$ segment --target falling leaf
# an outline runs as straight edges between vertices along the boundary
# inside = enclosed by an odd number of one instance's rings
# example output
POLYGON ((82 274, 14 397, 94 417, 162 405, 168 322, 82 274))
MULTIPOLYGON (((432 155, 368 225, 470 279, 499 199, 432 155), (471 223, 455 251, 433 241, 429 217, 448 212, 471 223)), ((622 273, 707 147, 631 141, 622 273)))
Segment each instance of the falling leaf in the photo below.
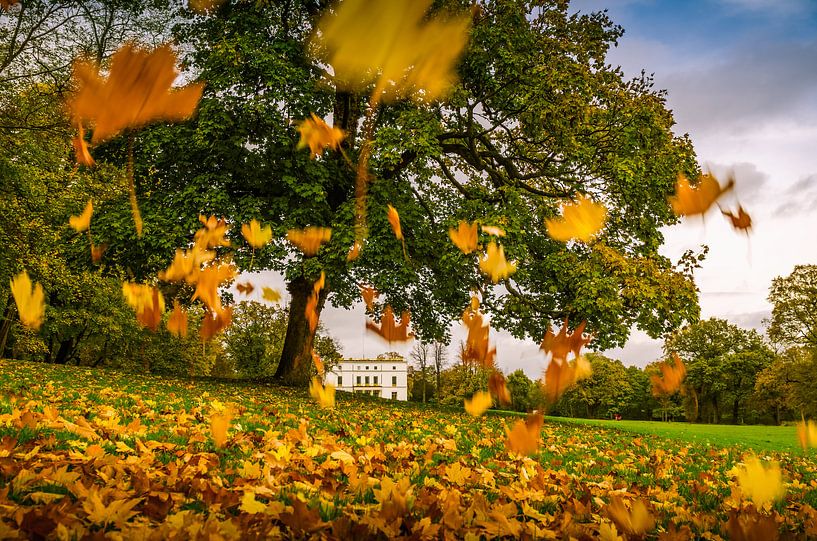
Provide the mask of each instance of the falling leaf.
POLYGON ((495 226, 483 225, 481 228, 482 232, 489 235, 500 237, 504 237, 506 233, 502 228, 495 226))
MULTIPOLYGON (((242 294, 248 296, 254 291, 254 285, 249 282, 244 283, 237 283, 236 286, 237 291, 242 294)), ((264 289, 270 289, 269 287, 264 289)))
POLYGON ((179 337, 186 337, 188 329, 188 317, 186 311, 184 311, 177 300, 174 300, 174 308, 167 322, 167 329, 170 334, 179 337))
POLYGON ((296 129, 300 134, 300 139, 296 148, 300 149, 308 146, 310 149, 310 158, 314 159, 317 156, 322 154, 327 147, 337 151, 346 134, 341 129, 334 127, 330 127, 324 120, 311 112, 311 119, 306 119, 300 122, 296 129))
POLYGON ((244 494, 241 500, 241 505, 239 506, 239 510, 246 513, 251 514, 264 513, 267 508, 267 505, 256 500, 254 491, 248 490, 244 494))
POLYGON ((302 230, 298 230, 292 229, 287 232, 287 239, 307 256, 310 257, 316 255, 322 244, 328 242, 331 237, 331 228, 317 227, 308 227, 302 230))
POLYGON ((199 272, 196 284, 196 288, 192 300, 199 299, 210 309, 217 312, 221 307, 221 299, 218 294, 218 290, 221 285, 235 277, 236 273, 236 268, 231 264, 219 263, 204 268, 199 272))
POLYGON ((108 247, 107 244, 94 245, 92 244, 90 248, 91 252, 92 261, 95 263, 99 263, 101 260, 108 247))
POLYGON ((230 241, 224 237, 229 229, 227 222, 223 219, 216 219, 215 216, 206 217, 200 214, 199 219, 204 226, 196 232, 194 237, 195 247, 201 250, 223 246, 230 246, 230 241))
POLYGON ((362 285, 364 286, 360 286, 361 295, 364 301, 365 305, 368 310, 372 310, 374 305, 374 301, 378 295, 378 293, 374 287, 366 285, 362 285))
POLYGON ((503 405, 509 405, 511 402, 511 398, 510 393, 507 387, 506 380, 503 374, 497 371, 493 371, 490 375, 488 381, 489 392, 495 397, 496 397, 498 402, 503 405))
POLYGON ((584 337, 584 331, 586 324, 586 320, 579 324, 574 331, 568 334, 569 325, 566 317, 558 334, 554 334, 549 326, 539 348, 546 354, 550 354, 552 358, 566 360, 569 353, 572 352, 577 359, 581 354, 581 349, 591 341, 593 337, 584 337))
POLYGON ((253 248, 259 249, 268 243, 269 243, 272 237, 272 231, 270 226, 261 227, 260 222, 254 219, 248 224, 242 224, 242 235, 253 248))
POLYGON ((470 399, 466 399, 464 403, 465 411, 470 415, 476 417, 480 416, 491 407, 492 403, 491 395, 487 392, 483 391, 477 391, 470 399))
POLYGON ((581 194, 575 202, 566 203, 562 207, 562 217, 558 219, 547 219, 545 223, 548 233, 553 239, 564 242, 575 239, 584 242, 589 242, 602 228, 607 218, 607 211, 603 204, 596 203, 581 194))
POLYGON ((457 228, 449 228, 449 236, 454 245, 461 250, 464 254, 468 254, 476 250, 478 237, 477 232, 477 223, 475 222, 471 224, 465 221, 460 221, 457 228))
POLYGON ((426 18, 432 0, 393 0, 378 5, 376 10, 368 0, 345 0, 330 14, 321 19, 316 36, 320 47, 328 50, 328 62, 334 69, 336 84, 341 87, 356 89, 376 83, 375 98, 395 99, 409 95, 421 100, 430 101, 443 96, 455 81, 455 63, 466 45, 470 20, 468 16, 426 18))
POLYGON ((69 216, 69 224, 75 231, 80 232, 87 230, 90 226, 91 219, 93 212, 93 205, 92 200, 89 199, 82 213, 77 216, 69 216))
POLYGON ((683 380, 686 374, 686 369, 683 362, 677 354, 673 353, 673 364, 662 363, 659 366, 663 377, 659 377, 657 374, 653 374, 650 379, 652 387, 652 393, 655 397, 671 395, 678 391, 683 380))
POLYGON ((200 330, 200 335, 203 340, 208 340, 226 328, 231 324, 232 312, 232 306, 213 311, 206 309, 200 330))
POLYGON ((504 252, 504 247, 498 245, 492 241, 487 247, 485 256, 481 257, 479 263, 480 270, 485 274, 489 276, 494 283, 506 278, 516 271, 516 264, 513 262, 507 262, 504 252))
POLYGON ((32 283, 27 273, 24 269, 23 271, 11 279, 11 292, 14 298, 21 321, 25 326, 37 331, 42 325, 45 307, 43 287, 38 283, 32 283))
POLYGON ((414 333, 409 332, 408 328, 410 321, 410 314, 407 310, 402 312, 400 320, 400 325, 396 324, 394 314, 390 305, 387 305, 384 309, 381 317, 379 326, 371 321, 366 321, 366 326, 367 330, 373 331, 389 342, 401 342, 410 340, 414 338, 414 333))
POLYGON ((214 443, 217 448, 222 448, 225 444, 227 440, 227 432, 230 427, 233 415, 232 410, 227 409, 219 413, 213 412, 210 417, 210 425, 211 435, 214 443))
POLYGON ((321 377, 324 375, 325 369, 324 365, 319 355, 313 350, 311 352, 311 356, 317 372, 321 377))
POLYGON ((326 386, 322 385, 319 379, 315 377, 311 381, 309 389, 310 394, 322 408, 330 409, 334 408, 335 402, 335 387, 328 384, 326 386))
POLYGON ((107 79, 99 76, 99 67, 93 62, 79 61, 74 64, 74 73, 79 89, 69 103, 69 108, 77 122, 92 121, 94 128, 92 143, 98 143, 114 136, 126 128, 135 128, 157 120, 174 121, 185 120, 191 116, 202 94, 203 83, 193 83, 182 89, 171 90, 171 86, 179 73, 175 70, 176 57, 168 44, 149 52, 139 49, 131 44, 126 44, 113 54, 107 79))
POLYGON ((13 6, 18 4, 20 0, 0 0, 0 6, 3 10, 7 11, 13 6))
POLYGON ((807 421, 803 418, 796 426, 798 440, 801 446, 804 450, 810 447, 817 447, 817 423, 811 420, 807 421))
POLYGON ((262 295, 263 299, 269 302, 275 303, 281 300, 281 293, 277 290, 266 286, 262 288, 262 295))
POLYGON ((89 167, 93 166, 95 162, 89 151, 88 146, 84 138, 84 127, 80 124, 78 128, 78 135, 72 139, 72 143, 77 163, 89 167))
POLYGON ((305 309, 305 313, 309 326, 310 332, 314 333, 317 327, 318 319, 318 309, 319 295, 325 284, 325 274, 322 270, 320 277, 313 285, 313 290, 310 296, 307 300, 307 303, 305 309))
POLYGON ((351 262, 352 261, 356 260, 359 256, 362 248, 362 244, 356 240, 352 246, 347 254, 347 261, 351 262))
POLYGON ((721 211, 723 215, 729 219, 734 229, 743 231, 748 233, 752 226, 752 220, 749 214, 745 211, 743 207, 739 205, 737 212, 737 216, 730 211, 721 211))
POLYGON ((779 464, 773 463, 765 467, 756 456, 752 456, 747 459, 742 467, 738 468, 737 475, 738 484, 743 495, 754 502, 756 506, 763 507, 766 503, 770 504, 783 497, 785 489, 779 464))
POLYGON ((735 183, 734 178, 730 178, 726 186, 722 188, 717 179, 712 174, 704 174, 700 176, 695 187, 691 186, 690 182, 683 174, 679 173, 677 182, 675 195, 669 198, 673 211, 677 216, 687 216, 705 213, 722 194, 732 189, 735 183))
POLYGON ((124 282, 122 288, 123 294, 127 302, 136 312, 137 321, 143 326, 156 331, 161 321, 161 317, 165 310, 165 303, 164 298, 158 288, 144 284, 124 282))
POLYGON ((487 323, 483 324, 484 320, 483 316, 479 311, 479 302, 476 297, 472 297, 472 302, 469 308, 464 311, 462 317, 462 321, 468 330, 468 334, 461 355, 465 363, 470 364, 475 364, 487 369, 494 366, 496 354, 496 348, 491 348, 489 339, 490 327, 487 323))
POLYGON ((174 281, 184 281, 189 284, 193 284, 197 282, 200 271, 200 266, 212 260, 215 256, 214 252, 197 248, 186 250, 177 249, 174 259, 169 267, 164 271, 160 271, 158 275, 160 280, 173 282, 174 281))
POLYGON ((613 496, 606 509, 610 517, 616 524, 620 528, 629 535, 641 536, 655 528, 655 521, 649 512, 644 502, 640 500, 636 500, 631 503, 630 509, 627 508, 623 500, 617 496, 613 496))
POLYGON ((404 240, 399 215, 397 211, 392 205, 387 205, 387 217, 395 236, 399 240, 404 240))
POLYGON ((538 449, 539 443, 539 437, 544 419, 540 413, 530 413, 525 420, 519 420, 515 422, 511 430, 506 429, 507 438, 506 441, 506 448, 510 451, 524 455, 530 455, 538 449))

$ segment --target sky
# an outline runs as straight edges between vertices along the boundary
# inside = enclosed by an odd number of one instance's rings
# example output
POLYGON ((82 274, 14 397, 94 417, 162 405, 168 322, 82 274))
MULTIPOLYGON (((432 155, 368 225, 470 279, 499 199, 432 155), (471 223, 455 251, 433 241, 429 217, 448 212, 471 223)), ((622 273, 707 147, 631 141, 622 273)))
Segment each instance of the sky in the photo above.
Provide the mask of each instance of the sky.
MULTIPOLYGON (((721 202, 732 209, 739 203, 753 216, 751 236, 736 233, 717 212, 664 229, 665 244, 661 252, 675 261, 688 249, 700 250, 702 244, 710 246, 709 254, 696 274, 702 318, 716 317, 763 332, 771 308, 766 299, 772 278, 790 274, 796 264, 817 264, 817 204, 817 0, 582 0, 570 2, 573 13, 606 10, 613 21, 625 28, 625 34, 608 54, 608 63, 621 67, 627 77, 635 77, 643 70, 654 75, 657 88, 667 89, 667 105, 674 112, 676 134, 689 133, 702 167, 721 177, 733 171, 737 188, 721 202)), ((364 329, 365 314, 362 305, 350 311, 326 307, 320 319, 342 345, 345 357, 372 357, 391 349, 407 355, 412 344, 392 347, 364 329)), ((522 368, 531 379, 541 377, 546 359, 533 341, 519 341, 505 333, 491 330, 497 349, 497 365, 507 373, 522 368)), ((636 330, 624 347, 603 352, 627 365, 643 366, 662 357, 661 343, 636 330)), ((455 323, 449 357, 453 360, 458 342, 466 335, 455 323)), ((283 279, 265 273, 263 280, 284 292, 283 279)))

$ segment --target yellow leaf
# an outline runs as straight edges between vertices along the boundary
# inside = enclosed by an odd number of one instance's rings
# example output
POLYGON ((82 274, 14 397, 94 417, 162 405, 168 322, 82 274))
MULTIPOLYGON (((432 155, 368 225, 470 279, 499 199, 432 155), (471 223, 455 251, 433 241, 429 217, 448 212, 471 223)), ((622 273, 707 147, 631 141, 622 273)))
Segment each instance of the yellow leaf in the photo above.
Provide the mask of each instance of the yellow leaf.
POLYGON ((259 249, 271 241, 272 236, 272 231, 270 226, 262 227, 258 220, 253 219, 249 224, 242 224, 242 234, 249 244, 254 248, 259 249))
POLYGON ((141 325, 149 328, 154 331, 158 328, 162 315, 165 310, 165 303, 164 298, 158 288, 144 284, 124 282, 122 288, 123 294, 127 302, 136 312, 137 320, 141 325))
POLYGON ((391 205, 387 205, 387 217, 393 231, 395 235, 398 240, 403 240, 403 235, 399 215, 396 209, 391 205))
POLYGON ((655 528, 655 522, 643 501, 639 500, 632 501, 630 510, 627 508, 623 500, 617 496, 613 496, 607 508, 608 513, 617 526, 630 535, 640 536, 655 528))
POLYGON ((262 288, 263 299, 273 303, 280 301, 281 297, 280 292, 272 288, 266 286, 262 288))
POLYGON ((651 376, 652 393, 655 397, 671 395, 678 391, 683 380, 686 374, 686 370, 682 361, 678 355, 673 352, 674 364, 661 363, 659 367, 663 377, 659 377, 656 373, 651 376))
POLYGON ((785 492, 780 466, 776 462, 765 467, 756 456, 751 456, 737 472, 738 483, 743 495, 754 502, 759 507, 763 507, 766 503, 770 504, 782 497, 785 492))
POLYGON ((622 537, 618 535, 618 532, 615 525, 609 522, 603 522, 599 527, 599 539, 602 541, 623 541, 622 537))
POLYGON ((506 447, 510 451, 525 455, 531 454, 539 447, 539 436, 543 423, 543 416, 538 413, 532 413, 524 420, 518 420, 510 431, 506 428, 507 437, 506 442, 506 447))
POLYGON ((504 248, 491 241, 487 247, 485 256, 481 257, 479 263, 480 270, 485 274, 489 276, 494 283, 506 278, 516 271, 516 262, 507 262, 504 252, 504 248))
POLYGON ((16 303, 21 322, 26 326, 34 330, 38 330, 42 324, 45 308, 43 287, 38 283, 32 283, 26 271, 24 270, 11 280, 11 291, 16 303))
POLYGON ((75 157, 78 164, 90 167, 95 164, 94 160, 90 154, 87 143, 84 138, 84 129, 80 123, 79 128, 78 135, 72 139, 72 144, 74 148, 75 157))
POLYGON ((186 337, 188 329, 188 317, 186 312, 179 304, 178 300, 174 300, 174 308, 167 322, 167 329, 170 334, 179 337, 186 337))
POLYGON ((115 525, 120 526, 132 517, 138 513, 132 509, 143 500, 142 499, 122 500, 114 500, 106 504, 103 503, 95 486, 88 493, 87 497, 83 500, 82 505, 83 510, 87 513, 88 520, 95 524, 99 524, 105 526, 112 523, 115 525))
POLYGON ((243 512, 251 514, 263 513, 267 508, 266 504, 257 501, 255 497, 255 493, 251 491, 246 491, 243 495, 239 509, 243 512))
POLYGON ((194 300, 198 298, 212 311, 216 313, 220 313, 222 305, 218 290, 223 283, 233 279, 236 274, 236 268, 230 263, 220 263, 206 267, 199 272, 196 284, 196 289, 192 298, 194 300))
POLYGON ((483 233, 494 236, 501 237, 505 236, 505 231, 497 226, 493 226, 483 225, 481 228, 483 233))
POLYGON ((194 237, 195 243, 195 247, 200 250, 204 250, 221 246, 230 246, 230 241, 224 237, 229 229, 225 219, 216 219, 215 216, 206 217, 200 214, 199 219, 202 223, 204 227, 198 230, 194 237))
POLYGON ((324 149, 331 148, 334 150, 339 150, 341 141, 345 138, 345 133, 339 128, 331 127, 321 118, 311 112, 311 119, 306 119, 300 122, 296 129, 300 134, 300 139, 296 148, 304 148, 308 146, 310 149, 310 159, 323 154, 324 149))
POLYGON ((722 188, 718 180, 712 174, 704 174, 699 177, 697 184, 693 187, 685 176, 679 172, 676 187, 676 194, 668 199, 674 212, 677 216, 704 214, 722 194, 733 188, 735 181, 731 177, 726 186, 722 188))
POLYGON ((810 419, 807 423, 804 418, 801 422, 797 423, 797 432, 798 440, 802 448, 805 449, 809 447, 817 447, 817 423, 811 420, 810 419))
POLYGON ((478 417, 485 413, 492 405, 492 399, 490 393, 483 391, 479 391, 474 393, 471 399, 466 399, 464 403, 465 411, 472 416, 478 417))
POLYGON ((294 229, 287 231, 287 239, 307 256, 312 256, 316 255, 321 245, 329 241, 331 237, 331 228, 317 227, 308 227, 302 230, 296 230, 294 229))
POLYGON ((463 253, 468 254, 477 249, 477 223, 470 224, 465 221, 460 221, 457 228, 449 228, 449 237, 456 247, 460 249, 463 253))
POLYGON ((76 122, 91 121, 94 126, 92 142, 97 143, 111 138, 126 128, 138 127, 156 120, 176 121, 183 120, 191 116, 202 94, 203 84, 195 83, 171 92, 171 86, 178 74, 175 69, 176 57, 168 44, 149 52, 127 43, 112 55, 108 79, 99 76, 99 67, 91 62, 79 61, 74 64, 74 73, 80 89, 68 103, 76 122))
POLYGON ((601 203, 595 203, 590 199, 580 195, 577 201, 563 205, 561 219, 546 220, 545 222, 548 233, 553 239, 566 242, 572 239, 587 242, 599 232, 606 221, 607 211, 601 203))
POLYGON ((92 200, 89 199, 88 203, 87 203, 83 212, 77 216, 69 216, 69 225, 78 232, 86 231, 90 226, 91 219, 93 212, 93 207, 92 200))
POLYGON ((335 400, 335 387, 328 384, 325 387, 316 377, 312 379, 309 389, 310 394, 322 408, 330 409, 334 408, 335 400))
POLYGON ((425 17, 432 0, 391 0, 373 5, 369 0, 344 0, 335 11, 320 21, 316 40, 329 51, 328 62, 334 69, 336 84, 342 87, 360 89, 376 81, 375 98, 395 99, 409 95, 421 100, 431 101, 444 95, 455 80, 454 64, 466 45, 470 17, 464 16, 443 18, 439 16, 431 18, 425 17))
POLYGON ((210 425, 211 433, 215 446, 219 448, 223 447, 227 440, 227 433, 231 423, 232 417, 232 411, 226 410, 221 413, 212 413, 210 417, 210 425))
POLYGON ((331 452, 330 456, 332 459, 337 460, 346 464, 351 464, 355 462, 354 457, 347 452, 342 450, 331 452))

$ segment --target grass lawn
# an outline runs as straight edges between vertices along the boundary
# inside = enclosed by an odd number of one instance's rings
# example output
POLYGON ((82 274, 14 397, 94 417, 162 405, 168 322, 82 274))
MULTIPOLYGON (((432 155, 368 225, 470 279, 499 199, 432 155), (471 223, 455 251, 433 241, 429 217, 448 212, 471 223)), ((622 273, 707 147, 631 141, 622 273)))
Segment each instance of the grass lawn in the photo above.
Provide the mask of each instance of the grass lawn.
POLYGON ((741 446, 759 451, 786 451, 794 453, 801 453, 796 434, 796 428, 791 426, 727 425, 699 424, 669 422, 624 420, 618 421, 604 420, 575 419, 559 417, 547 417, 550 421, 566 423, 590 425, 614 430, 644 434, 653 434, 658 436, 696 443, 709 444, 722 447, 741 446))

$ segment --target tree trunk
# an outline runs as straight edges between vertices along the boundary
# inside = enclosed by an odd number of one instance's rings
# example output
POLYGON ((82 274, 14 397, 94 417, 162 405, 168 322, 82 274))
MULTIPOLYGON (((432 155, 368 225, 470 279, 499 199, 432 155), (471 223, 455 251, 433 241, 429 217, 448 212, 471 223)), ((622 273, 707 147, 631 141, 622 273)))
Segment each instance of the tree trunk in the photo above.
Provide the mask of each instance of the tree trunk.
POLYGON ((6 344, 13 321, 14 304, 15 302, 11 294, 8 297, 3 315, 2 323, 0 326, 0 358, 5 357, 6 344))
POLYGON ((732 424, 738 424, 738 420, 739 412, 740 401, 739 398, 735 398, 733 403, 732 420, 732 424))
MULTIPOLYGON (((273 379, 286 385, 308 387, 311 374, 311 352, 314 336, 310 332, 305 312, 307 302, 313 290, 313 282, 299 277, 286 285, 291 297, 287 328, 279 362, 273 379)), ((320 292, 316 313, 320 314, 328 291, 324 289, 320 292)))

